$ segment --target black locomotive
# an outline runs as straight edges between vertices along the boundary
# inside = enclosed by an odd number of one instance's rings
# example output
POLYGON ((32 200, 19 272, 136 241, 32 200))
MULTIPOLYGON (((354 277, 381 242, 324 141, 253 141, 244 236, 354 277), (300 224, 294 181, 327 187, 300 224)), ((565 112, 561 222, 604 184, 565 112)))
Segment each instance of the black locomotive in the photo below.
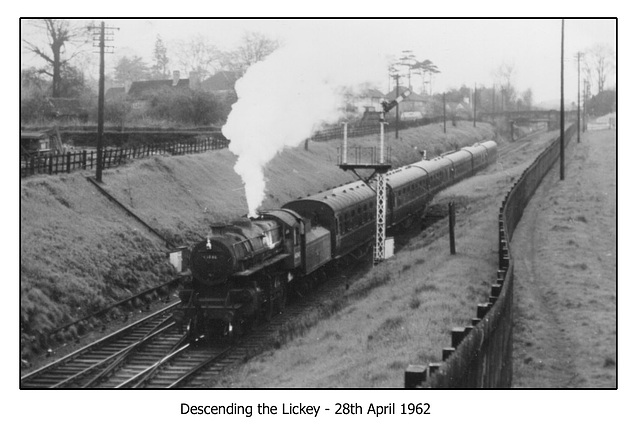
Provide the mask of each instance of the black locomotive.
MULTIPOLYGON (((315 283, 329 264, 348 256, 361 257, 369 253, 375 238, 376 218, 376 193, 361 180, 314 195, 289 202, 279 209, 261 212, 257 218, 243 218, 229 225, 213 225, 207 239, 194 245, 190 252, 191 280, 180 291, 181 306, 175 313, 176 320, 188 328, 192 336, 206 335, 214 337, 236 335, 255 322, 264 319, 268 320, 284 308, 289 294, 302 292, 315 283)), ((387 195, 387 227, 391 228, 421 215, 427 204, 437 192, 464 178, 474 174, 497 159, 497 143, 489 141, 429 160, 424 160, 389 172, 387 195)))

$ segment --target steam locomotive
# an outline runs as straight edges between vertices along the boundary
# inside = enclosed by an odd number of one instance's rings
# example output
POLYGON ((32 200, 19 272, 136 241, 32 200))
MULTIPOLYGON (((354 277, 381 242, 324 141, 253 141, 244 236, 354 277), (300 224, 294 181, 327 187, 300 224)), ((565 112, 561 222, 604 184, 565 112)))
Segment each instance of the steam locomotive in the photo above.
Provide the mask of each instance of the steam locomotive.
MULTIPOLYGON (((348 257, 361 257, 369 253, 375 239, 376 217, 376 192, 363 181, 357 181, 307 197, 288 202, 281 208, 262 212, 255 218, 242 218, 230 224, 214 224, 206 239, 194 245, 190 250, 191 280, 178 292, 182 303, 173 317, 195 337, 204 336, 213 337, 237 336, 259 320, 268 320, 285 307, 288 295, 305 292, 316 283, 330 264, 348 257)), ((437 192, 485 168, 497 159, 497 144, 490 140, 429 160, 423 160, 388 172, 387 207, 387 227, 392 228, 422 215, 427 204, 437 192)))

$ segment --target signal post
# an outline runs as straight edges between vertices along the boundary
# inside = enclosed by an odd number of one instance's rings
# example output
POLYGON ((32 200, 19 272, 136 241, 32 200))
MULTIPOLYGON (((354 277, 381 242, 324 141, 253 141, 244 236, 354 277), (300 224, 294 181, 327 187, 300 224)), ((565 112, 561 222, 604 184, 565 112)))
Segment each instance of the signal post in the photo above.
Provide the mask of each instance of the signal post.
POLYGON ((370 157, 367 162, 363 162, 362 155, 362 148, 355 148, 353 159, 349 162, 348 155, 349 151, 347 145, 348 125, 344 122, 344 138, 342 148, 340 153, 338 166, 344 170, 351 170, 373 190, 376 194, 376 233, 373 258, 374 265, 379 263, 393 255, 386 255, 386 216, 387 200, 386 196, 387 186, 387 173, 391 168, 389 161, 389 150, 384 148, 384 135, 385 115, 396 106, 412 92, 408 90, 389 103, 385 100, 381 100, 380 125, 380 141, 379 150, 377 153, 372 149, 370 157), (366 180, 358 174, 358 170, 373 170, 373 172, 366 180), (370 183, 375 176, 375 190, 370 183))

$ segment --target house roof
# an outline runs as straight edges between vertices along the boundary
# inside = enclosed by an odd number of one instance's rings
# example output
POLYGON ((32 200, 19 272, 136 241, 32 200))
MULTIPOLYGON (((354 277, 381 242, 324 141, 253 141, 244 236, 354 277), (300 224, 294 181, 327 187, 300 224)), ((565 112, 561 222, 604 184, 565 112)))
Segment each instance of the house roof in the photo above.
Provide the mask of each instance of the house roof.
POLYGON ((109 99, 121 94, 125 94, 125 88, 123 87, 113 87, 108 89, 107 89, 105 93, 105 98, 109 99))
MULTIPOLYGON (((159 90, 165 88, 173 88, 173 79, 166 79, 164 80, 158 80, 136 81, 132 83, 128 93, 129 96, 136 97, 142 97, 146 93, 159 90)), ((179 79, 177 85, 174 87, 181 89, 189 89, 189 79, 179 79)))
POLYGON ((359 94, 360 97, 381 98, 385 98, 385 94, 378 90, 374 88, 369 88, 359 94))
MULTIPOLYGON (((427 102, 427 98, 416 93, 412 91, 409 96, 404 99, 404 101, 408 101, 427 102)), ((384 97, 388 100, 393 100, 397 97, 396 94, 396 89, 394 88, 388 93, 384 97)), ((398 86, 398 93, 401 94, 409 88, 402 86, 398 86)))
POLYGON ((221 71, 216 73, 212 76, 202 82, 201 87, 202 89, 210 91, 230 91, 234 90, 235 86, 235 82, 241 77, 241 73, 234 71, 221 71))

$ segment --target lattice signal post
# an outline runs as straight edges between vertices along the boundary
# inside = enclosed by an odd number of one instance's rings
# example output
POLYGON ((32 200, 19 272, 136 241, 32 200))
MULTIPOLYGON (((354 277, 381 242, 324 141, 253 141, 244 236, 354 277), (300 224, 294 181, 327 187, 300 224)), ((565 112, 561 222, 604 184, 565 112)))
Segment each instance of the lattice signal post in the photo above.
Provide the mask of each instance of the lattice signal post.
POLYGON ((341 169, 354 171, 354 173, 376 192, 376 234, 373 259, 374 264, 382 262, 385 258, 386 230, 386 218, 387 200, 386 196, 387 186, 387 173, 391 168, 391 164, 388 163, 389 158, 388 153, 388 149, 385 158, 384 137, 385 114, 397 106, 405 98, 412 92, 407 90, 390 103, 383 99, 381 102, 382 109, 380 113, 380 143, 378 157, 373 151, 369 162, 363 162, 360 152, 356 152, 355 162, 349 162, 348 158, 347 137, 348 134, 347 123, 344 123, 344 139, 340 159, 338 164, 341 169), (366 179, 362 178, 357 170, 373 170, 373 173, 366 179), (374 190, 370 183, 371 179, 375 176, 376 186, 374 190))

